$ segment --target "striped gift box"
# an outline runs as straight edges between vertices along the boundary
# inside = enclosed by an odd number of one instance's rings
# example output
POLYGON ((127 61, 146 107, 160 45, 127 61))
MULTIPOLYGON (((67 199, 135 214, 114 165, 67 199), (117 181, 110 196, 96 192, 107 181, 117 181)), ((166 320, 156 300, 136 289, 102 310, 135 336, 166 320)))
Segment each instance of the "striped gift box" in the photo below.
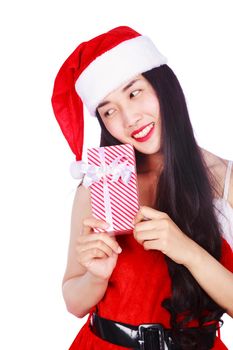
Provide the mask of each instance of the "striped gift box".
MULTIPOLYGON (((131 232, 133 227, 132 221, 139 208, 137 179, 135 165, 135 156, 133 146, 128 144, 123 144, 114 146, 91 148, 87 150, 88 164, 93 166, 93 168, 98 169, 98 180, 93 183, 90 187, 91 194, 92 212, 94 217, 101 219, 109 223, 110 227, 106 230, 110 232, 114 231, 117 234, 131 232)), ((95 229, 96 233, 102 231, 101 229, 95 229)))

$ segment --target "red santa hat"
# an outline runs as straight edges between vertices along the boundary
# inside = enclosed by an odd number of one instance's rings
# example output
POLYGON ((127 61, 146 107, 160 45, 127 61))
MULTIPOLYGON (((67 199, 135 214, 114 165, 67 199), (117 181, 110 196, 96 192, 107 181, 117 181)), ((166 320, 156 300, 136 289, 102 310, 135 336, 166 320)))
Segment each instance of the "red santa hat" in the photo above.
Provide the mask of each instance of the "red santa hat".
POLYGON ((111 92, 135 76, 151 69, 157 67, 166 63, 166 59, 157 49, 153 43, 149 38, 138 33, 134 30, 125 26, 119 26, 86 42, 81 43, 67 59, 60 69, 55 80, 52 98, 52 104, 55 116, 63 133, 76 157, 76 160, 82 160, 82 154, 84 130, 83 103, 85 104, 91 115, 95 115, 98 104, 111 92))

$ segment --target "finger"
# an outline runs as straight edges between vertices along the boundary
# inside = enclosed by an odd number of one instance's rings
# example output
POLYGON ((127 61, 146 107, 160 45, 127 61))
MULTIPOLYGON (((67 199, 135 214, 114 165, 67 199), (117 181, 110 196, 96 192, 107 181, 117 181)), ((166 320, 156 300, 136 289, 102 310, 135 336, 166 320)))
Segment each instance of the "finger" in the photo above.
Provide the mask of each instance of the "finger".
POLYGON ((164 216, 163 218, 157 219, 153 219, 145 221, 140 222, 135 225, 134 230, 136 232, 144 231, 149 230, 153 230, 151 229, 158 230, 164 230, 168 229, 171 222, 171 221, 168 216, 164 216))
POLYGON ((85 244, 86 242, 95 241, 101 241, 103 242, 116 253, 118 254, 121 253, 122 250, 117 241, 115 238, 110 237, 107 233, 103 232, 104 233, 93 233, 89 235, 83 235, 78 237, 77 240, 77 244, 85 244))
POLYGON ((149 220, 138 222, 140 223, 135 224, 134 231, 143 231, 153 229, 153 228, 156 229, 156 228, 159 224, 159 221, 158 221, 154 219, 153 220, 149 220))
POLYGON ((168 216, 166 213, 156 210, 156 209, 145 206, 141 206, 139 210, 141 216, 147 219, 151 219, 155 218, 156 219, 160 219, 164 218, 168 216))
POLYGON ((102 220, 97 219, 93 217, 90 217, 85 219, 84 218, 82 231, 81 233, 85 235, 88 234, 90 234, 93 230, 95 228, 99 228, 105 230, 109 227, 109 224, 102 220))
POLYGON ((83 244, 77 249, 79 254, 92 249, 96 248, 102 251, 107 255, 105 256, 111 256, 113 254, 113 250, 107 245, 102 241, 100 240, 96 240, 92 241, 86 242, 86 244, 83 244))
POLYGON ((83 266, 88 267, 93 260, 94 259, 108 258, 107 257, 107 256, 103 251, 98 249, 99 248, 93 248, 81 253, 78 259, 79 263, 81 263, 83 266))
POLYGON ((155 240, 147 240, 143 242, 143 246, 145 250, 156 250, 161 251, 161 243, 159 239, 155 240))
POLYGON ((156 230, 153 229, 151 230, 142 231, 138 232, 134 232, 134 236, 138 243, 143 244, 145 240, 146 241, 151 240, 156 240, 160 239, 160 232, 156 230))
POLYGON ((134 225, 138 224, 139 222, 143 221, 144 218, 140 210, 139 210, 135 216, 133 222, 134 225))

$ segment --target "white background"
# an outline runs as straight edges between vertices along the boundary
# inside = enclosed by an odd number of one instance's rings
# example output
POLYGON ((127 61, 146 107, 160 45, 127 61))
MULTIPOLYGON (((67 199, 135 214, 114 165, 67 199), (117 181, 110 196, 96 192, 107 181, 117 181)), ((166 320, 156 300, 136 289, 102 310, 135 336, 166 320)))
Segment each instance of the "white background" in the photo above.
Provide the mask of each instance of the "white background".
MULTIPOLYGON (((50 103, 54 77, 62 63, 79 43, 119 25, 127 25, 152 38, 162 53, 168 57, 168 62, 177 75, 186 95, 191 118, 199 145, 226 159, 233 159, 232 125, 233 107, 232 101, 233 61, 232 39, 233 27, 231 1, 186 0, 136 1, 113 1, 27 0, 15 1, 9 0, 0 4, 0 61, 1 136, 1 180, 0 184, 1 212, 0 276, 1 284, 0 312, 1 324, 0 349, 67 350, 84 320, 77 319, 66 311, 61 292, 61 282, 65 266, 69 234, 70 214, 76 184, 69 174, 69 165, 74 158, 55 120, 50 103)), ((86 130, 86 146, 98 146, 98 128, 89 115, 86 130), (97 135, 89 137, 95 130, 97 135)), ((223 337, 231 350, 233 346, 232 329, 233 321, 229 319, 223 329, 223 337)))

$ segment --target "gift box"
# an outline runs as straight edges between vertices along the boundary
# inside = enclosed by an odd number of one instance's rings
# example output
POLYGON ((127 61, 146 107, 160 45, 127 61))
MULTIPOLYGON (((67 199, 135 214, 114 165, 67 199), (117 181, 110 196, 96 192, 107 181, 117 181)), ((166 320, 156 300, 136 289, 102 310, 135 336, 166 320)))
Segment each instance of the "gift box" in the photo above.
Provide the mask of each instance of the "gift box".
MULTIPOLYGON (((103 220, 110 224, 110 227, 106 230, 110 232, 114 231, 117 234, 124 233, 128 233, 132 231, 133 227, 132 221, 139 209, 138 192, 137 178, 135 164, 135 156, 133 146, 129 144, 123 144, 114 146, 91 148, 87 150, 88 166, 87 178, 90 183, 91 199, 93 216, 103 220)), ((98 232, 103 230, 98 229, 94 229, 98 232)))

